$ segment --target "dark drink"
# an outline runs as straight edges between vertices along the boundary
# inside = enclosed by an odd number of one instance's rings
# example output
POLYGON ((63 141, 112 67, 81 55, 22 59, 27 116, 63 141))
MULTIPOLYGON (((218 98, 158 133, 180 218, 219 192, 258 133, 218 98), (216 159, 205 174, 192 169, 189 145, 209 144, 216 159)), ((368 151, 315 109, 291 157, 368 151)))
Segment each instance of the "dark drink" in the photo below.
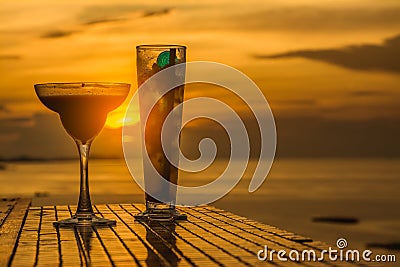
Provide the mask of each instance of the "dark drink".
MULTIPOLYGON (((169 132, 165 132, 170 142, 162 145, 161 138, 162 127, 167 116, 175 107, 183 101, 184 87, 180 86, 173 89, 161 97, 161 98, 152 109, 145 124, 145 133, 144 140, 147 153, 153 166, 162 177, 173 184, 177 184, 178 176, 178 169, 169 162, 163 149, 163 146, 167 151, 176 152, 168 157, 171 158, 178 157, 179 148, 179 144, 173 141, 174 137, 169 132)), ((151 196, 166 196, 169 203, 166 205, 175 204, 176 196, 175 187, 167 187, 157 184, 157 180, 151 178, 152 173, 151 166, 145 166, 144 170, 145 180, 146 201, 149 201, 148 206, 152 203, 164 203, 151 196)), ((149 100, 154 95, 150 90, 141 92, 139 96, 141 101, 149 100)), ((182 114, 176 114, 175 127, 180 129, 182 114)), ((143 112, 141 112, 141 120, 144 120, 143 112)))
POLYGON ((122 95, 107 95, 103 93, 99 95, 64 95, 46 96, 40 97, 41 102, 48 108, 58 113, 59 113, 62 123, 67 132, 75 139, 82 141, 84 143, 93 138, 100 132, 104 125, 107 117, 108 112, 112 111, 122 104, 126 96, 122 95))
MULTIPOLYGON (((150 164, 148 164, 144 160, 144 181, 145 189, 146 211, 136 216, 137 219, 145 219, 147 218, 165 220, 174 219, 186 219, 186 215, 182 215, 175 211, 176 193, 176 187, 171 185, 176 185, 178 180, 178 168, 173 165, 167 158, 171 159, 177 163, 179 154, 179 143, 175 133, 180 131, 182 119, 182 109, 175 110, 172 114, 170 114, 173 109, 183 102, 184 90, 184 85, 179 86, 169 91, 160 97, 162 93, 159 88, 162 81, 152 81, 151 86, 147 86, 139 91, 140 114, 142 129, 144 129, 144 153, 143 157, 149 156, 150 164), (165 120, 168 115, 172 117, 172 128, 164 128, 164 135, 166 135, 168 142, 162 144, 161 134, 165 120), (157 173, 163 178, 172 184, 161 183, 159 179, 155 179, 157 173), (147 109, 155 103, 147 117, 147 109), (168 158, 165 151, 169 151, 168 158)), ((173 65, 186 62, 186 49, 182 46, 164 45, 166 46, 148 45, 137 47, 137 69, 138 85, 140 86, 148 79, 160 71, 173 65)), ((168 80, 173 81, 177 81, 183 83, 185 78, 184 67, 179 71, 175 71, 168 76, 168 80)))

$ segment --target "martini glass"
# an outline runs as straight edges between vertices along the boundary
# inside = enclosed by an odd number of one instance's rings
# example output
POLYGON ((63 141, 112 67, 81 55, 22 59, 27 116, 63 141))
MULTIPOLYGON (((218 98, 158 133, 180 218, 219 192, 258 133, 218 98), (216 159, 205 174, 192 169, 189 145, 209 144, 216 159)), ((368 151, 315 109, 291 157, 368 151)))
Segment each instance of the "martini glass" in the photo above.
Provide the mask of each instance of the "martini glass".
POLYGON ((104 126, 108 112, 112 111, 122 104, 129 92, 130 85, 122 83, 110 83, 80 82, 78 83, 55 83, 35 84, 35 91, 40 100, 47 108, 58 113, 65 129, 77 144, 80 160, 80 192, 77 210, 75 215, 71 218, 54 222, 55 227, 72 227, 78 225, 111 226, 116 225, 115 221, 95 216, 92 208, 89 191, 88 174, 88 159, 91 143, 104 126))

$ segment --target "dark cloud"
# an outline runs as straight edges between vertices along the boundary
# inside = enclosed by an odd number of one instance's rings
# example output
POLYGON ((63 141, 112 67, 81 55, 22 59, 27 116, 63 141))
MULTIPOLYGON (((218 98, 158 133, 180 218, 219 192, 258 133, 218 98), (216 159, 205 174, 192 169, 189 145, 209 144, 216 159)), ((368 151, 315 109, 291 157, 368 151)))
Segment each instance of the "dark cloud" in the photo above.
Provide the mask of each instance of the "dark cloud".
POLYGON ((75 33, 76 33, 76 31, 60 30, 53 30, 55 31, 50 31, 42 35, 41 34, 41 38, 51 39, 60 38, 66 37, 71 35, 75 33))
MULTIPOLYGON (((278 137, 277 154, 283 157, 400 157, 400 143, 398 139, 400 132, 400 118, 387 119, 353 120, 342 120, 317 117, 275 116, 278 137)), ((41 113, 28 117, 23 117, 11 119, 0 119, 0 158, 17 158, 23 155, 32 158, 71 158, 77 155, 75 146, 72 140, 65 132, 57 115, 55 114, 41 113)), ((181 142, 183 153, 190 158, 195 159, 199 157, 198 144, 203 138, 208 137, 215 140, 218 150, 218 155, 222 157, 230 157, 230 144, 229 137, 222 126, 208 119, 200 119, 202 122, 183 129, 181 142)), ((100 157, 113 157, 120 156, 122 151, 120 138, 121 134, 120 130, 104 129, 96 139, 92 155, 100 157)), ((250 152, 252 157, 258 157, 260 140, 258 125, 254 119, 250 116, 243 119, 249 135, 251 148, 250 152)))
MULTIPOLYGON (((400 134, 400 118, 387 119, 381 118, 365 120, 346 120, 332 119, 313 116, 275 116, 275 120, 277 132, 277 157, 330 157, 400 157, 400 143, 397 139, 400 134)), ((190 128, 184 128, 181 137, 181 144, 184 155, 192 159, 197 159, 200 155, 198 148, 199 142, 206 137, 213 139, 216 143, 218 150, 218 155, 222 157, 229 157, 230 145, 229 138, 222 127, 212 127, 212 123, 207 121, 190 128)), ((260 142, 258 134, 258 125, 247 118, 244 122, 248 131, 251 148, 250 153, 250 157, 258 157, 260 142)))
POLYGON ((115 18, 114 19, 108 18, 104 18, 102 19, 96 19, 89 21, 85 22, 84 25, 94 25, 99 24, 112 23, 116 22, 125 21, 125 19, 121 19, 115 18))
POLYGON ((314 117, 276 117, 276 122, 278 138, 277 153, 280 156, 295 157, 399 157, 400 142, 397 140, 400 133, 400 119, 384 119, 384 118, 365 120, 343 120, 314 117))
POLYGON ((43 158, 62 157, 70 157, 75 155, 74 146, 60 124, 61 124, 56 114, 38 113, 31 116, 0 119, 0 158, 17 158, 22 156, 43 158), (13 140, 9 141, 9 136, 13 136, 13 140))
POLYGON ((11 132, 13 132, 15 128, 23 128, 30 127, 32 124, 32 118, 30 117, 21 116, 17 117, 9 117, 1 118, 0 121, 0 128, 2 133, 11 132))
POLYGON ((143 17, 147 17, 156 16, 165 15, 171 13, 171 11, 174 9, 170 8, 164 8, 164 9, 148 11, 144 12, 143 17))
POLYGON ((399 73, 400 71, 400 35, 387 39, 380 45, 367 44, 347 46, 342 48, 322 49, 312 49, 292 51, 277 54, 267 55, 259 55, 255 58, 266 59, 271 59, 292 58, 299 57, 314 60, 321 61, 332 64, 351 69, 367 71, 381 71, 399 73))
POLYGON ((85 31, 85 26, 91 26, 99 24, 105 24, 119 22, 127 19, 123 16, 127 13, 133 12, 139 8, 133 5, 105 5, 103 6, 91 6, 84 8, 78 17, 79 24, 73 30, 67 29, 62 29, 52 30, 45 33, 40 36, 42 38, 48 39, 65 38, 77 33, 85 31))
POLYGON ((158 16, 169 14, 172 10, 172 8, 164 8, 152 10, 145 6, 131 5, 107 5, 103 6, 94 6, 86 7, 78 17, 78 19, 81 23, 80 27, 77 28, 80 30, 54 30, 47 32, 40 36, 42 38, 51 39, 68 37, 78 32, 86 30, 81 26, 91 26, 101 24, 109 24, 126 21, 133 18, 147 17, 158 16), (137 14, 132 16, 131 15, 137 13, 137 14))
MULTIPOLYGON (((55 113, 36 113, 31 116, 27 116, 0 118, 0 158, 11 159, 16 159, 25 157, 30 158, 51 159, 70 158, 77 156, 76 146, 70 136, 66 133, 57 114, 55 113)), ((103 129, 96 139, 95 144, 91 152, 91 156, 100 158, 117 157, 122 156, 121 129, 103 129)))
POLYGON ((2 104, 0 104, 0 114, 3 113, 9 113, 10 111, 7 107, 6 105, 2 104))
POLYGON ((22 57, 20 55, 10 54, 5 54, 1 55, 0 53, 0 60, 20 60, 22 57))
POLYGON ((110 23, 122 21, 133 18, 148 17, 164 15, 168 14, 174 9, 169 7, 161 7, 157 9, 144 5, 106 5, 102 6, 92 6, 85 8, 78 18, 85 25, 90 25, 104 23, 110 23))
POLYGON ((136 12, 142 10, 143 10, 143 6, 135 5, 101 5, 97 6, 88 6, 79 14, 78 19, 80 21, 84 24, 91 24, 91 22, 103 21, 104 22, 111 22, 121 18, 128 13, 136 12))

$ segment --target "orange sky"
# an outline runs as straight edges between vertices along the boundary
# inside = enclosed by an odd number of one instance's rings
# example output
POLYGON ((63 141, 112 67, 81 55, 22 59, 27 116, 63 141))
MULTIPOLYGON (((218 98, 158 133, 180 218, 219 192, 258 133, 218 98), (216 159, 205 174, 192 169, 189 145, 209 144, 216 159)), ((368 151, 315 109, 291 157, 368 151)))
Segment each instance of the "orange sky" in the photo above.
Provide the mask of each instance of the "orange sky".
MULTIPOLYGON (((68 143, 61 156, 74 152, 66 148, 70 142, 55 128, 60 126, 36 98, 32 84, 46 82, 91 81, 111 81, 132 83, 136 88, 135 45, 147 43, 175 43, 187 45, 188 61, 199 60, 216 61, 236 67, 252 78, 265 94, 277 118, 315 117, 319 119, 364 121, 373 119, 400 120, 400 68, 397 59, 400 53, 399 35, 400 31, 400 3, 396 1, 320 1, 266 1, 262 0, 240 1, 112 1, 55 1, 1 0, 0 8, 0 156, 13 157, 21 155, 36 155, 33 151, 46 141, 45 133, 38 131, 39 125, 54 135, 54 145, 58 142, 68 143), (21 139, 30 136, 38 145, 21 146, 21 139), (333 53, 340 56, 329 57, 333 53), (340 58, 345 52, 346 58, 340 58), (395 41, 385 41, 391 38, 395 41)), ((226 97, 224 92, 197 87, 186 91, 186 98, 205 96, 226 97)), ((107 128, 99 137, 96 146, 105 147, 104 143, 111 134, 117 141, 119 135, 107 128)), ((108 128, 116 127, 123 113, 121 109, 111 115, 107 123, 108 128)), ((240 109, 240 102, 235 108, 240 109)))

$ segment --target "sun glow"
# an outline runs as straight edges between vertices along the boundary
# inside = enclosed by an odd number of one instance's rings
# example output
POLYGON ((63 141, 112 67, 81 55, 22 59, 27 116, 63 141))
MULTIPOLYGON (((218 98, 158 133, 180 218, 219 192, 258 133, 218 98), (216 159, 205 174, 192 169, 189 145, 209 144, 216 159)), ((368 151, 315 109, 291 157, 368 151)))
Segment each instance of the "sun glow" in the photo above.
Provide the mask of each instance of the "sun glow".
POLYGON ((122 111, 116 111, 109 113, 106 122, 105 126, 108 128, 115 129, 123 127, 125 125, 132 125, 139 122, 140 118, 139 113, 135 113, 125 117, 125 112, 124 110, 122 111))

